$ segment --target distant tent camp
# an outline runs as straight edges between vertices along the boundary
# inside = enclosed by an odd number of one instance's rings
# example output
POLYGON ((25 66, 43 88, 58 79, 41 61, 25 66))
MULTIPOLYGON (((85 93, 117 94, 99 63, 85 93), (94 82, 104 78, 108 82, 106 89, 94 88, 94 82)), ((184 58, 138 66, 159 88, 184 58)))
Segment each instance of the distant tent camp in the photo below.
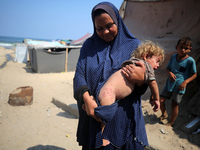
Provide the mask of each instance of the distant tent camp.
POLYGON ((70 45, 70 43, 74 40, 68 39, 62 39, 61 38, 60 43, 66 45, 70 45))
POLYGON ((92 34, 88 33, 82 37, 81 38, 70 43, 72 45, 82 45, 85 41, 87 39, 92 36, 90 35, 92 34))

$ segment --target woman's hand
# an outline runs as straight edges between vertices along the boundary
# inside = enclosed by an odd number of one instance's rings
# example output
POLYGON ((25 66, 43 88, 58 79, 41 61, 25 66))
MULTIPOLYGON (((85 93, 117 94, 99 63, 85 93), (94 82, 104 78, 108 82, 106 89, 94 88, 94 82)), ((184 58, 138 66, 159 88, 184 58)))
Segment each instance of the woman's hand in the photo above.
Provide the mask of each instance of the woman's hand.
POLYGON ((129 80, 134 83, 137 83, 138 86, 142 86, 140 85, 144 84, 144 80, 145 68, 144 63, 141 61, 139 61, 135 63, 136 65, 133 64, 127 65, 126 66, 122 68, 122 72, 125 77, 129 80))
POLYGON ((88 92, 86 92, 83 94, 84 106, 81 107, 83 107, 87 114, 88 115, 92 117, 98 121, 99 122, 101 122, 101 119, 96 116, 94 112, 94 108, 98 107, 98 106, 93 96, 90 96, 88 92))

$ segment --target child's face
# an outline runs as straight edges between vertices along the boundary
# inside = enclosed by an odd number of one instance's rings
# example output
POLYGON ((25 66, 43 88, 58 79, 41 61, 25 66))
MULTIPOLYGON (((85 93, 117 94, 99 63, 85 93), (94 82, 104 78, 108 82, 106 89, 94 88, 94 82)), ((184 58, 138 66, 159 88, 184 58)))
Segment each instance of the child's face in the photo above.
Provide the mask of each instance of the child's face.
POLYGON ((155 71, 159 66, 161 60, 161 56, 157 56, 153 55, 152 57, 147 57, 146 60, 152 67, 155 71))
POLYGON ((191 50, 190 44, 186 44, 180 43, 180 44, 176 46, 177 52, 178 50, 178 55, 183 57, 188 54, 191 50))

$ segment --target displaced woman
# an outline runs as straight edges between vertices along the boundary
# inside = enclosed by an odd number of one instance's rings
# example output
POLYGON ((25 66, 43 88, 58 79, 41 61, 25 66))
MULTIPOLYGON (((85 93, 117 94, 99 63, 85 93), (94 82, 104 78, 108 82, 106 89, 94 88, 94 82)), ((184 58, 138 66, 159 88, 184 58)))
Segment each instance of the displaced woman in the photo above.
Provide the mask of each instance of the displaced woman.
MULTIPOLYGON (((113 4, 106 2, 102 2, 95 6, 92 11, 92 19, 94 27, 94 33, 90 38, 86 40, 81 49, 73 83, 74 87, 74 97, 77 101, 79 112, 79 120, 77 132, 77 140, 80 146, 81 145, 83 150, 97 149, 122 150, 139 149, 144 149, 144 146, 148 145, 143 115, 141 107, 141 95, 147 90, 147 85, 139 86, 135 85, 135 90, 127 97, 117 102, 117 109, 112 119, 106 125, 102 134, 101 129, 101 119, 96 116, 94 112, 94 108, 98 107, 99 103, 97 97, 102 86, 113 73, 120 69, 122 62, 129 59, 133 50, 137 48, 140 43, 140 41, 133 36, 128 30, 119 14, 117 9, 113 4), (83 106, 84 103, 84 110, 83 106)), ((140 66, 130 65, 123 68, 123 73, 129 80, 138 82, 142 84, 144 77, 145 68, 143 64, 139 63, 136 64, 140 66)))

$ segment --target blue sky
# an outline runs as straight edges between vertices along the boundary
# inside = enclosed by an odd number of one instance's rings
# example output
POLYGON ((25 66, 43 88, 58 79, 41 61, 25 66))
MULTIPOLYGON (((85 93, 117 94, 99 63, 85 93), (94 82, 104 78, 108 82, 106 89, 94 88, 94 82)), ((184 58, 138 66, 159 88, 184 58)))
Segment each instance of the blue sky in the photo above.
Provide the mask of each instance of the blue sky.
MULTIPOLYGON (((93 27, 91 17, 91 11, 94 6, 103 0, 0 0, 0 36, 9 36, 29 38, 52 39, 71 39, 76 40, 83 36, 87 33, 93 33, 93 27)), ((123 0, 106 0, 112 3, 119 9, 123 0)))

